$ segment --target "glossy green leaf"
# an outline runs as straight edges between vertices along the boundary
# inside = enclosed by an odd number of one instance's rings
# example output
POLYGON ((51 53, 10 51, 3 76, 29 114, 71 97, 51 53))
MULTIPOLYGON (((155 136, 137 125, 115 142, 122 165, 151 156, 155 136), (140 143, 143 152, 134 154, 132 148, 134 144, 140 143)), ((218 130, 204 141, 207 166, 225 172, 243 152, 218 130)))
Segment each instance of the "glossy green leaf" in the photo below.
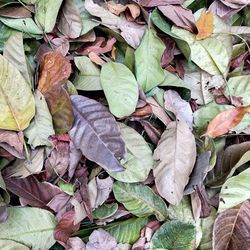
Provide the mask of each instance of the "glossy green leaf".
POLYGON ((116 200, 123 204, 129 212, 139 217, 148 216, 154 214, 159 221, 163 221, 167 219, 168 214, 166 205, 162 198, 154 193, 151 188, 145 185, 138 183, 129 183, 115 182, 113 186, 113 190, 116 200))
POLYGON ((246 200, 250 198, 250 181, 249 183, 250 175, 250 168, 247 169, 236 176, 229 178, 223 185, 219 196, 220 198, 219 206, 218 211, 219 213, 223 211, 233 207, 246 200))
POLYGON ((35 116, 31 122, 29 127, 24 131, 24 135, 28 138, 28 143, 34 148, 38 146, 46 145, 47 146, 53 146, 53 143, 47 139, 49 136, 55 134, 55 132, 53 128, 52 118, 45 99, 43 95, 39 92, 41 91, 36 90, 34 94, 35 101, 36 105, 36 111, 35 116))
POLYGON ((139 92, 137 83, 135 78, 132 72, 124 65, 120 63, 110 62, 106 63, 102 66, 101 73, 101 83, 106 97, 109 105, 110 112, 114 115, 119 118, 126 116, 128 116, 135 111, 136 105, 138 100, 139 92))
POLYGON ((91 15, 89 13, 85 8, 85 2, 81 0, 73 0, 73 1, 77 6, 79 10, 81 19, 82 21, 82 27, 80 35, 84 35, 85 34, 91 30, 95 27, 99 25, 99 23, 92 20, 95 18, 91 15))
POLYGON ((11 36, 5 44, 3 50, 3 56, 14 66, 18 69, 25 79, 30 85, 31 86, 33 71, 31 66, 25 55, 24 51, 23 40, 23 36, 21 32, 17 32, 11 36))
POLYGON ((229 89, 231 96, 241 97, 243 105, 250 105, 250 83, 249 85, 250 79, 250 75, 245 75, 243 76, 231 77, 228 82, 228 88, 225 88, 225 92, 228 96, 228 89, 229 89))
POLYGON ((104 204, 100 206, 93 211, 93 218, 96 219, 103 219, 107 218, 111 216, 116 212, 118 208, 118 204, 116 203, 112 204, 104 204))
MULTIPOLYGON (((191 57, 192 61, 196 63, 200 68, 209 73, 213 75, 217 75, 225 72, 228 66, 230 58, 228 54, 227 49, 221 41, 215 38, 211 37, 198 41, 196 41, 196 35, 184 29, 182 29, 176 26, 173 26, 171 31, 177 35, 183 38, 189 44, 191 51, 191 57)), ((185 54, 180 45, 181 41, 177 41, 178 46, 184 55, 188 58, 185 54)))
POLYGON ((43 33, 42 30, 40 30, 33 20, 32 18, 20 18, 16 19, 3 17, 0 17, 0 21, 2 22, 9 27, 20 31, 23 32, 25 32, 36 35, 40 35, 43 33))
POLYGON ((100 77, 100 69, 86 56, 80 56, 78 57, 74 57, 74 61, 77 67, 80 71, 80 73, 76 75, 76 76, 73 82, 77 90, 82 90, 86 91, 91 90, 102 90, 102 87, 100 77))
POLYGON ((44 249, 49 249, 55 242, 53 234, 56 223, 55 219, 53 214, 45 210, 37 208, 26 207, 18 208, 14 207, 10 207, 8 210, 8 220, 4 223, 0 224, 0 239, 9 240, 13 240, 35 250, 44 249), (8 228, 8 230, 5 229, 8 228))
POLYGON ((160 228, 153 236, 151 243, 151 248, 163 249, 174 250, 172 249, 187 250, 192 250, 195 243, 195 227, 193 223, 189 223, 178 221, 172 221, 168 222, 165 222, 160 228))
POLYGON ((64 1, 62 0, 45 0, 41 1, 37 1, 36 8, 35 21, 38 27, 45 32, 48 33, 52 31, 55 25, 57 16, 58 13, 62 2, 64 1))
POLYGON ((35 102, 32 93, 28 84, 19 71, 11 64, 0 54, 0 111, 1 109, 0 118, 0 128, 4 129, 13 130, 23 130, 28 127, 29 124, 35 113, 35 102))
POLYGON ((141 84, 142 88, 144 92, 148 92, 150 90, 154 87, 158 85, 165 79, 165 75, 163 70, 160 65, 161 57, 165 48, 165 46, 161 40, 157 36, 155 31, 151 29, 146 29, 140 44, 138 48, 136 49, 135 54, 135 67, 136 77, 139 84, 141 84))
POLYGON ((140 237, 140 232, 143 227, 152 220, 150 217, 145 217, 141 218, 131 218, 126 220, 114 222, 102 227, 93 227, 90 229, 84 229, 80 230, 76 233, 73 235, 76 236, 80 237, 86 241, 87 241, 87 237, 91 234, 92 231, 98 228, 102 228, 106 231, 110 233, 119 243, 127 243, 131 244, 135 243, 138 238, 140 237))
POLYGON ((126 169, 122 172, 108 172, 112 177, 120 181, 129 183, 138 182, 142 182, 147 178, 150 171, 153 167, 153 159, 152 152, 144 138, 132 128, 129 127, 122 123, 118 123, 121 131, 121 135, 126 145, 127 151, 126 160, 123 162, 121 162, 123 167, 126 169))

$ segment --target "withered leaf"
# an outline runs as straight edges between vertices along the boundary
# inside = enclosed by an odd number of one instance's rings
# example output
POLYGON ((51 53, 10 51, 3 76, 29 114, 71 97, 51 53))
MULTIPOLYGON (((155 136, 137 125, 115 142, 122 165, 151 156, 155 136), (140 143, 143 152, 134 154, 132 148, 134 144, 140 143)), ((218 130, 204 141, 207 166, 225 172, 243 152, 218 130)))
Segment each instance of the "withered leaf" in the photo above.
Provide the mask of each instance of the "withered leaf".
POLYGON ((211 11, 207 13, 206 14, 206 9, 204 9, 201 14, 201 15, 199 19, 196 23, 196 26, 198 30, 198 33, 196 37, 196 40, 201 40, 206 38, 210 36, 213 32, 213 15, 211 11))
POLYGON ((90 160, 95 162, 101 166, 106 170, 111 171, 123 171, 124 169, 118 160, 124 158, 126 151, 125 143, 121 137, 119 126, 116 123, 114 118, 108 110, 108 109, 96 101, 83 96, 76 95, 70 97, 72 104, 74 112, 75 118, 75 122, 73 127, 69 132, 70 137, 74 144, 77 149, 80 149, 83 155, 90 160))
POLYGON ((220 113, 208 124, 208 127, 206 133, 201 136, 209 136, 212 138, 222 135, 226 133, 231 129, 237 126, 241 121, 250 108, 250 105, 246 106, 243 106, 230 109, 220 113))

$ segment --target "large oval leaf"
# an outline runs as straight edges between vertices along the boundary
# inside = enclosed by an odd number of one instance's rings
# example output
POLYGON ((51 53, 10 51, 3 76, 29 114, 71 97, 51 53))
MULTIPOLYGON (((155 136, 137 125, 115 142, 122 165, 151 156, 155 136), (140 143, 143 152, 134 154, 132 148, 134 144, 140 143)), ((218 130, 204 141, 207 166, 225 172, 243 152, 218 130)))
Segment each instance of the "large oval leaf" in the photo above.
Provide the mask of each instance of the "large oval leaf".
POLYGON ((174 250, 172 249, 187 250, 191 250, 194 248, 195 240, 195 227, 192 223, 188 223, 179 221, 171 221, 163 224, 161 227, 154 235, 151 242, 151 246, 152 248, 163 249, 174 250))
POLYGON ((25 207, 21 208, 9 207, 8 210, 8 220, 4 223, 0 224, 0 239, 11 240, 21 243, 35 250, 44 249, 49 249, 55 242, 53 234, 56 223, 55 219, 53 214, 45 210, 37 208, 25 207))
POLYGON ((140 217, 148 216, 154 214, 160 222, 161 221, 166 220, 168 214, 166 205, 162 198, 154 193, 151 188, 145 185, 138 183, 131 183, 115 182, 113 186, 113 190, 116 200, 122 203, 126 207, 128 211, 137 216, 140 217))
POLYGON ((237 205, 247 199, 250 199, 250 168, 247 169, 236 176, 229 178, 223 185, 219 196, 220 198, 218 212, 221 212, 227 209, 237 205))
POLYGON ((137 81, 142 85, 144 92, 148 91, 159 84, 165 79, 165 75, 163 70, 160 65, 160 60, 165 48, 163 43, 157 36, 155 31, 151 29, 146 29, 140 44, 138 48, 136 49, 135 54, 135 68, 137 81))
POLYGON ((36 113, 34 118, 31 122, 29 127, 24 131, 24 135, 28 138, 28 143, 34 148, 43 145, 52 146, 53 144, 52 142, 48 140, 48 136, 55 134, 55 132, 53 128, 52 118, 45 99, 43 95, 37 90, 36 90, 34 94, 35 101, 36 105, 36 113))
POLYGON ((121 135, 124 140, 126 144, 127 151, 126 160, 122 164, 126 171, 120 172, 108 172, 112 177, 120 181, 129 183, 138 182, 142 182, 147 178, 150 171, 153 167, 153 159, 152 152, 144 138, 132 128, 129 127, 122 123, 118 123, 121 130, 121 135))
POLYGON ((249 201, 244 201, 244 202, 236 206, 221 213, 216 219, 214 224, 213 233, 213 249, 221 249, 225 250, 234 249, 249 249, 249 234, 250 206, 249 201))
POLYGON ((189 180, 189 176, 191 173, 195 163, 196 155, 196 150, 195 139, 187 124, 182 121, 177 122, 171 122, 167 127, 164 133, 163 133, 155 151, 154 152, 154 159, 159 160, 153 171, 155 178, 156 185, 157 189, 161 196, 165 198, 169 203, 176 205, 180 202, 183 196, 183 192, 185 187, 189 180))
POLYGON ((29 124, 35 113, 35 101, 29 86, 26 81, 18 70, 11 64, 0 54, 0 111, 0 128, 4 129, 13 130, 23 130, 28 127, 29 124))
POLYGON ((120 171, 124 170, 118 159, 120 159, 124 157, 126 153, 125 143, 121 137, 120 130, 114 118, 110 113, 107 108, 102 105, 96 101, 83 96, 74 95, 70 97, 72 103, 73 109, 75 116, 75 122, 72 128, 69 132, 70 137, 76 148, 81 150, 82 154, 90 160, 95 162, 101 166, 106 170, 113 171, 120 171))
POLYGON ((103 65, 102 68, 100 78, 101 76, 101 83, 106 97, 108 102, 111 113, 117 117, 121 117, 128 116, 135 111, 136 106, 138 99, 139 92, 137 83, 135 78, 132 72, 124 65, 120 63, 110 62, 103 65))

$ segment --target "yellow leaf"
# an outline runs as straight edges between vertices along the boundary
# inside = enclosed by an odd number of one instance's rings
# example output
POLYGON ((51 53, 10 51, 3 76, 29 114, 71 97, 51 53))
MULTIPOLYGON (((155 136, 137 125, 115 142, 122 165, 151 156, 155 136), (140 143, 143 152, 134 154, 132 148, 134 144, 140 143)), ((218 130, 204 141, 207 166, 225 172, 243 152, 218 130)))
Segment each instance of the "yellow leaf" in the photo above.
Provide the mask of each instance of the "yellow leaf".
POLYGON ((196 23, 196 26, 198 30, 198 33, 196 37, 196 40, 201 40, 211 36, 211 35, 213 32, 213 16, 212 12, 210 12, 206 13, 206 9, 204 9, 201 14, 200 18, 199 19, 196 23))

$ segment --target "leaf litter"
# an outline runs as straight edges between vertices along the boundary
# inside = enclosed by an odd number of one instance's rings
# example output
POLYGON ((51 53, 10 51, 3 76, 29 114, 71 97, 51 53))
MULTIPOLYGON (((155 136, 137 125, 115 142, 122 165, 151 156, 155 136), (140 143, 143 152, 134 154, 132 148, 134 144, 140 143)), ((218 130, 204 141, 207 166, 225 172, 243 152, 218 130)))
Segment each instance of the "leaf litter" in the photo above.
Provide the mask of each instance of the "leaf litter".
POLYGON ((1 1, 0 11, 0 249, 11 249, 93 250, 168 249, 235 249, 248 249, 250 169, 250 113, 250 30, 249 25, 250 7, 248 1, 224 0, 205 1, 185 0, 143 0, 139 1, 125 0, 59 0, 20 0, 14 1, 1 1))

